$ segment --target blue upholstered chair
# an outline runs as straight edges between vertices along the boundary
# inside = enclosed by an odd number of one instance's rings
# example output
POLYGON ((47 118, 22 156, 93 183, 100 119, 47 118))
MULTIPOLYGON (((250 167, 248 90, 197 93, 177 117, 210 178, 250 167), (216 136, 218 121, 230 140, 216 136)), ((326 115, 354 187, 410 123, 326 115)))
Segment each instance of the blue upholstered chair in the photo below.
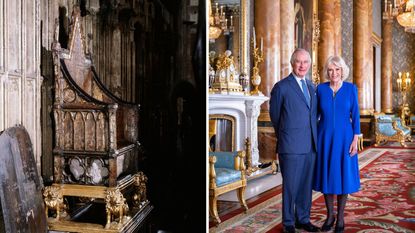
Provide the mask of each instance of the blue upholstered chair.
POLYGON ((403 127, 400 121, 400 118, 396 117, 393 115, 386 115, 383 113, 377 113, 374 115, 375 125, 375 139, 376 141, 375 146, 378 146, 382 142, 392 141, 396 141, 400 143, 404 147, 406 147, 405 141, 407 140, 408 132, 410 134, 407 129, 403 127))
POLYGON ((221 221, 218 215, 217 208, 217 199, 219 195, 226 193, 233 190, 237 190, 237 196, 241 205, 247 210, 248 208, 246 204, 244 195, 247 182, 245 174, 245 167, 244 163, 245 151, 241 151, 225 152, 220 151, 216 152, 209 152, 209 211, 211 216, 212 216, 218 225, 221 221))

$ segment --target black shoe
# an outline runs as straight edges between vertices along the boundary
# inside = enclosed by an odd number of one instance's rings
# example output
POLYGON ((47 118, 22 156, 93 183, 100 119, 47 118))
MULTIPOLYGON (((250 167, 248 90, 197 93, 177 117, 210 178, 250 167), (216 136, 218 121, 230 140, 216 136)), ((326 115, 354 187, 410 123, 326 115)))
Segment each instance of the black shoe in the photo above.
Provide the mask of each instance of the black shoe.
POLYGON ((321 229, 320 228, 314 225, 310 222, 304 224, 298 223, 294 226, 298 229, 302 229, 308 232, 317 232, 321 229))
POLYGON ((344 233, 344 225, 342 226, 337 226, 337 224, 334 230, 334 233, 344 233))
POLYGON ((326 220, 322 226, 321 229, 322 232, 326 232, 331 230, 334 224, 335 220, 335 218, 333 218, 332 222, 328 224, 327 219, 326 220))
POLYGON ((295 227, 293 226, 284 226, 283 229, 283 233, 295 233, 295 227))

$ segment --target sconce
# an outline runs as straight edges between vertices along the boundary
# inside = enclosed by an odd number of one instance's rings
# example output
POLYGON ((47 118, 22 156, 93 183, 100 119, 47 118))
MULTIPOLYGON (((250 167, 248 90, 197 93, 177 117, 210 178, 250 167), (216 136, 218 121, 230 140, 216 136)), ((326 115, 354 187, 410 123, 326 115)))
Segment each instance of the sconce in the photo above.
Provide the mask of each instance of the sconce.
POLYGON ((399 72, 398 75, 397 83, 399 91, 402 92, 406 92, 409 88, 411 84, 410 73, 408 72, 404 73, 404 77, 402 76, 402 72, 399 72))

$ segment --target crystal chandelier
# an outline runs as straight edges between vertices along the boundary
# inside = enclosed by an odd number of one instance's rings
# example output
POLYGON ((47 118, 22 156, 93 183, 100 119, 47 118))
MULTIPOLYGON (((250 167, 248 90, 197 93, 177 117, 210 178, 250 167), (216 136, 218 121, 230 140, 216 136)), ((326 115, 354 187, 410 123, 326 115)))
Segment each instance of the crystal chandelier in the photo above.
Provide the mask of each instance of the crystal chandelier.
POLYGON ((396 17, 399 24, 404 27, 406 32, 408 32, 415 33, 415 17, 414 0, 385 0, 384 2, 384 6, 383 19, 391 19, 394 17, 396 17))

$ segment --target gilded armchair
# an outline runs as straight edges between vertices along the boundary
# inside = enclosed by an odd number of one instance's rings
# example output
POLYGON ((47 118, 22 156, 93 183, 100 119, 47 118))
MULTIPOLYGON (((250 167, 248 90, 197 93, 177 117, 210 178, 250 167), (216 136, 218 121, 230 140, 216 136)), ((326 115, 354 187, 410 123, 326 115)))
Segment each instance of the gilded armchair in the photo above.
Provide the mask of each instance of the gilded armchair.
POLYGON ((379 113, 374 115, 375 127, 375 139, 376 141, 375 146, 378 146, 381 142, 394 141, 398 142, 404 147, 406 147, 405 141, 408 139, 408 131, 404 129, 400 121, 400 119, 392 115, 386 115, 383 113, 379 113))
POLYGON ((248 208, 245 199, 244 195, 247 182, 245 174, 245 167, 244 163, 245 151, 234 151, 232 152, 209 152, 209 210, 210 214, 219 225, 221 221, 218 214, 217 207, 217 199, 219 195, 226 193, 233 190, 237 190, 237 196, 241 206, 245 208, 245 212, 248 208))

